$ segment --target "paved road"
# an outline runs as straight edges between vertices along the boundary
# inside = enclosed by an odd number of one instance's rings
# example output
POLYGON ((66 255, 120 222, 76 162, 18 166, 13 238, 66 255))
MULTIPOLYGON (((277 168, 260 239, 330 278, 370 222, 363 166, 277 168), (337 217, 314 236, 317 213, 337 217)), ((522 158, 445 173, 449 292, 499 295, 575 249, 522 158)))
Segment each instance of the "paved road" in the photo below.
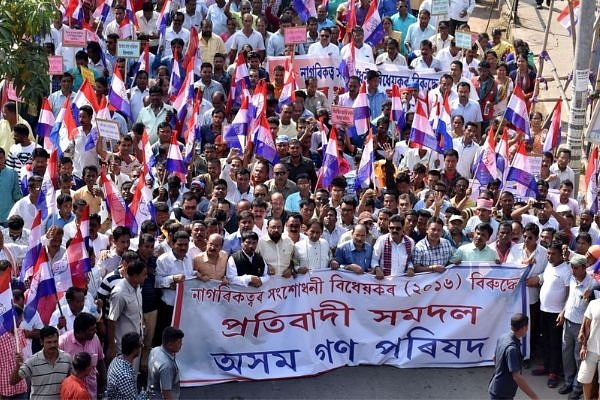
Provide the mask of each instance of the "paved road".
MULTIPOLYGON (((314 377, 256 382, 235 382, 204 387, 188 388, 183 390, 182 397, 187 399, 322 399, 488 399, 487 386, 493 370, 489 367, 454 369, 402 369, 386 366, 360 366, 340 368, 314 377)), ((524 374, 538 395, 544 399, 562 399, 566 400, 567 396, 562 396, 557 393, 557 389, 548 389, 544 377, 532 377, 529 370, 524 370, 524 374)), ((517 399, 527 398, 523 393, 518 392, 517 399)))

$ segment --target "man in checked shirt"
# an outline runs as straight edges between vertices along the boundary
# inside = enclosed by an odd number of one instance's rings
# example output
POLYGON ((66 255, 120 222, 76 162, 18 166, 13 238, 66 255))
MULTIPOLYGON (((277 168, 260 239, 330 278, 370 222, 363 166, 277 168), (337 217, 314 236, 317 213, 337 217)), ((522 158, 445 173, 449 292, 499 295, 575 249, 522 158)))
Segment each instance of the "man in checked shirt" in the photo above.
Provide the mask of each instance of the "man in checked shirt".
POLYGON ((426 237, 418 242, 415 246, 413 254, 413 260, 415 272, 437 272, 441 273, 445 271, 445 267, 448 263, 454 251, 453 247, 449 241, 441 237, 443 230, 443 223, 441 219, 437 218, 431 218, 428 222, 426 233, 426 237))

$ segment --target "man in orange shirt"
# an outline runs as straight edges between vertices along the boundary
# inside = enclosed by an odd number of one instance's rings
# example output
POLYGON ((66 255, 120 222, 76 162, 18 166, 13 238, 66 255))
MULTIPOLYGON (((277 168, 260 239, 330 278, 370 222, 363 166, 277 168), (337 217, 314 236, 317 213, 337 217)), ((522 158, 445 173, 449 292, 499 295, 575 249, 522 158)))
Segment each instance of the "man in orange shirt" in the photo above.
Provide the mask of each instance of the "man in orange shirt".
POLYGON ((86 352, 81 352, 76 354, 72 362, 74 373, 66 378, 61 385, 60 398, 67 400, 91 400, 91 397, 86 387, 85 378, 91 373, 92 369, 91 363, 92 359, 90 354, 86 352))

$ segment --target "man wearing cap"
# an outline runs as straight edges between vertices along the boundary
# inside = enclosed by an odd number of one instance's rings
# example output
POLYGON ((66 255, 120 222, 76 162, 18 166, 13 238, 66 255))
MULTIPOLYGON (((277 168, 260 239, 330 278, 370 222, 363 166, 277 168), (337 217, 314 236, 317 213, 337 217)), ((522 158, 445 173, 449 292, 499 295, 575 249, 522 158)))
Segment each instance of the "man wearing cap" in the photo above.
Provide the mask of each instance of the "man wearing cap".
POLYGON ((447 229, 444 230, 443 238, 449 241, 455 251, 457 249, 461 246, 470 242, 470 239, 464 234, 463 229, 464 219, 459 215, 452 215, 449 219, 447 229))
POLYGON ((578 340, 580 329, 584 319, 584 314, 590 299, 590 288, 594 282, 593 278, 586 273, 586 269, 587 261, 585 256, 575 255, 570 261, 572 275, 569 282, 569 288, 567 301, 564 310, 564 328, 562 340, 562 357, 565 382, 558 392, 561 394, 566 394, 572 392, 568 399, 579 398, 583 391, 581 385, 577 379, 577 374, 581 361, 580 357, 581 345, 578 340))
POLYGON ((492 207, 493 205, 493 200, 483 199, 485 198, 479 198, 477 201, 477 215, 472 216, 468 221, 464 231, 466 235, 472 238, 474 235, 474 228, 480 224, 485 223, 489 224, 492 229, 487 243, 492 243, 496 238, 496 234, 498 229, 499 223, 497 220, 491 218, 492 207))
POLYGON ((489 223, 480 223, 475 227, 472 242, 459 247, 454 253, 450 259, 450 263, 459 264, 464 261, 489 262, 495 262, 497 256, 495 251, 486 244, 493 232, 493 230, 489 223))
POLYGON ((404 234, 403 228, 404 224, 404 217, 400 215, 394 215, 389 219, 388 233, 379 237, 375 243, 373 250, 373 256, 370 265, 377 279, 381 280, 386 276, 399 276, 405 274, 408 276, 414 276, 413 254, 414 242, 411 238, 404 234))
POLYGON ((414 252, 414 268, 415 272, 436 272, 441 273, 445 271, 445 268, 454 252, 452 244, 447 240, 441 237, 443 230, 443 221, 435 217, 429 220, 425 238, 421 240, 415 245, 414 252))
MULTIPOLYGON (((357 222, 365 226, 367 231, 366 242, 372 245, 376 242, 376 238, 371 231, 374 229, 374 225, 373 214, 367 211, 362 211, 358 217, 357 222)), ((340 238, 336 246, 339 247, 343 244, 352 240, 353 233, 351 229, 343 233, 340 238)))

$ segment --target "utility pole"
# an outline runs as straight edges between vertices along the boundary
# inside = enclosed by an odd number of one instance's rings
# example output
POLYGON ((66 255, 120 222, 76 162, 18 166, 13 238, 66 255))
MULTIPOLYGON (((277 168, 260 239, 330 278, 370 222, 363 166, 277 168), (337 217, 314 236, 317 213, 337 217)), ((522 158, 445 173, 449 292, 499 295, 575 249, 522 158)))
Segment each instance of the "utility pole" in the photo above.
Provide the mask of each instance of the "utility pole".
POLYGON ((581 168, 582 144, 584 128, 585 128, 587 103, 589 83, 589 60, 593 36, 593 32, 596 5, 594 0, 581 0, 581 7, 577 29, 577 39, 575 53, 575 61, 573 71, 573 93, 570 110, 566 147, 571 150, 571 158, 570 167, 575 171, 574 195, 577 196, 579 185, 579 179, 581 168))

